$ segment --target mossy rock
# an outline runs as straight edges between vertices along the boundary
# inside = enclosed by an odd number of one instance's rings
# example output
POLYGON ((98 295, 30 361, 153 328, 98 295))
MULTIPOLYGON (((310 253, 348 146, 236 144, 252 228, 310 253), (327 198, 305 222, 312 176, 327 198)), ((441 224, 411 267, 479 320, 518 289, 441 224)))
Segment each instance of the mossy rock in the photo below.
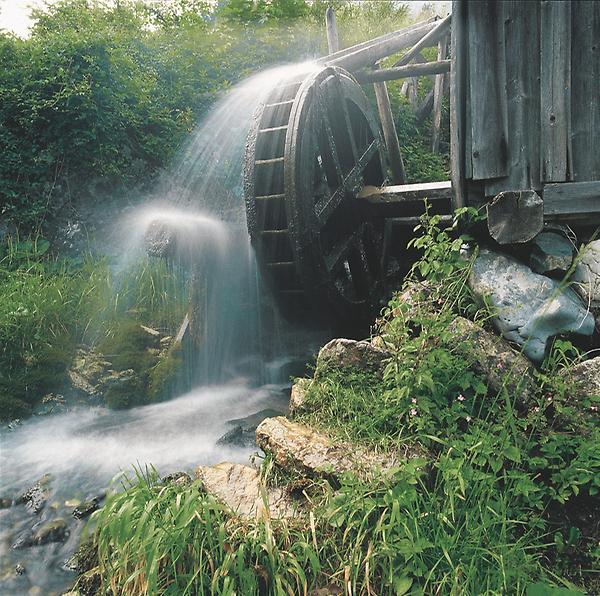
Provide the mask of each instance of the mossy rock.
POLYGON ((127 320, 119 323, 112 335, 106 337, 99 342, 97 348, 111 362, 113 369, 120 371, 131 369, 135 370, 138 374, 144 374, 156 364, 156 356, 148 350, 155 347, 155 339, 142 329, 138 320, 127 320))
POLYGON ((183 365, 183 356, 181 344, 176 344, 163 353, 159 359, 158 363, 149 371, 148 388, 148 399, 152 402, 159 401, 171 397, 174 393, 178 384, 183 365))

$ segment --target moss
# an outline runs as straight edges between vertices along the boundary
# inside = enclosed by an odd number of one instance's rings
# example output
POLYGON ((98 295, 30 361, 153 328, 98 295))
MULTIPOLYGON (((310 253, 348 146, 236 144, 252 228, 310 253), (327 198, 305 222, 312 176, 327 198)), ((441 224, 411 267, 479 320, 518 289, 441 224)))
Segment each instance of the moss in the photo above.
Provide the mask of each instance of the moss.
POLYGON ((0 393, 0 420, 7 422, 19 418, 23 418, 29 416, 31 413, 31 408, 29 404, 18 398, 13 397, 0 393))
POLYGON ((130 376, 124 377, 117 377, 114 382, 110 383, 104 393, 104 399, 107 406, 113 409, 124 409, 148 403, 144 384, 141 379, 134 374, 130 376))
POLYGON ((158 401, 171 397, 176 389, 182 368, 183 364, 183 357, 181 344, 176 344, 170 348, 160 357, 158 362, 149 372, 148 397, 150 401, 158 401))
POLYGON ((106 337, 99 342, 98 348, 111 363, 114 369, 120 371, 131 369, 135 370, 138 374, 144 374, 156 364, 156 356, 149 352, 148 349, 154 347, 155 339, 141 328, 139 321, 129 319, 118 323, 113 334, 106 337))

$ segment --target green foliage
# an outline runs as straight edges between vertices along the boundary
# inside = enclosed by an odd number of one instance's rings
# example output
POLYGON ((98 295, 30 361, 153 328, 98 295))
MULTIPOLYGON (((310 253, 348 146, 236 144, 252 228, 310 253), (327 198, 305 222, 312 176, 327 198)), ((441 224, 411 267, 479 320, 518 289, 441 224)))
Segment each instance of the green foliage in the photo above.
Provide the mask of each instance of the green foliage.
MULTIPOLYGON (((328 4, 335 5, 342 46, 347 46, 409 24, 405 6, 392 1, 373 2, 286 0, 231 0, 217 3, 204 0, 165 0, 157 2, 77 0, 60 0, 33 11, 35 24, 27 40, 0 31, 0 147, 4 158, 0 164, 0 215, 29 229, 39 229, 52 214, 69 202, 98 200, 108 193, 120 196, 143 192, 170 161, 187 134, 215 99, 243 77, 276 63, 301 61, 327 52, 322 18, 328 4)), ((401 134, 410 180, 438 179, 443 176, 438 161, 413 134, 401 134)), ((408 110, 399 121, 408 122, 408 110)))
MULTIPOLYGON (((560 574, 585 583, 597 557, 597 536, 572 521, 573 508, 595 508, 600 464, 597 454, 598 424, 588 415, 598 400, 570 403, 568 383, 552 381, 578 354, 568 342, 557 340, 540 375, 540 404, 527 412, 516 411, 505 390, 494 396, 470 365, 454 353, 448 325, 457 314, 477 314, 464 284, 471 263, 460 251, 467 238, 453 228, 441 231, 439 217, 424 218, 413 246, 422 253, 400 297, 394 298, 378 323, 379 339, 392 354, 383 374, 357 370, 318 369, 299 418, 340 438, 386 450, 416 442, 427 447, 428 459, 414 459, 388 474, 367 482, 345 473, 334 487, 279 468, 277 460, 268 454, 262 466, 262 482, 309 496, 307 504, 292 520, 273 521, 267 516, 245 520, 231 514, 196 485, 184 488, 158 484, 156 477, 143 478, 111 498, 98 520, 100 568, 114 594, 262 594, 307 593, 324 587, 350 594, 581 594, 560 574)), ((477 215, 473 212, 461 210, 456 219, 477 215)))
POLYGON ((49 242, 42 238, 21 240, 10 237, 0 248, 0 420, 9 420, 30 414, 34 405, 48 392, 64 390, 66 381, 66 369, 71 365, 77 344, 84 342, 99 347, 108 357, 115 371, 134 370, 137 377, 129 382, 110 386, 106 393, 106 403, 112 407, 126 407, 165 398, 178 370, 179 357, 176 352, 162 359, 148 348, 159 348, 139 324, 158 328, 173 334, 181 323, 189 302, 185 273, 158 260, 145 260, 118 275, 111 272, 106 261, 95 259, 60 259, 49 254, 49 242))
POLYGON ((149 370, 148 391, 148 398, 151 402, 173 396, 177 388, 184 362, 181 345, 175 345, 168 349, 165 354, 161 356, 155 366, 149 370))
POLYGON ((77 338, 85 324, 87 307, 84 298, 94 287, 98 280, 97 272, 91 263, 86 262, 74 272, 68 262, 46 257, 48 242, 42 239, 21 241, 11 241, 0 249, 0 396, 2 403, 0 418, 6 420, 26 414, 45 393, 61 388, 66 367, 73 355, 77 338))

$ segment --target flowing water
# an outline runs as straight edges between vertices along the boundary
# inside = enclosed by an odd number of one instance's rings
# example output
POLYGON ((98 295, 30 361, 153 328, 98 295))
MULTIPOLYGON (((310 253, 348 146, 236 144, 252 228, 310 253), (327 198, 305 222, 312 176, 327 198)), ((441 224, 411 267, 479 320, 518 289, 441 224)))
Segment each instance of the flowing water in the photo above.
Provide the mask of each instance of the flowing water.
POLYGON ((245 142, 256 108, 270 90, 284 78, 303 76, 315 67, 310 63, 275 68, 245 80, 220 101, 199 125, 173 167, 142 207, 131 212, 116 228, 120 257, 113 265, 117 275, 127 276, 127 271, 148 249, 148 236, 166 238, 162 248, 175 253, 177 262, 187 271, 188 280, 201 286, 202 317, 200 323, 203 340, 194 361, 195 389, 168 402, 122 411, 112 411, 102 407, 76 409, 63 414, 32 418, 16 428, 0 430, 0 498, 15 498, 46 474, 50 474, 48 503, 39 515, 32 514, 21 504, 0 510, 0 594, 59 594, 73 582, 74 574, 62 566, 77 546, 84 522, 72 518, 74 501, 100 495, 108 489, 114 476, 137 467, 155 466, 161 475, 225 460, 246 462, 256 448, 218 445, 218 439, 231 427, 230 420, 248 416, 266 408, 286 411, 289 374, 295 361, 310 354, 322 339, 287 328, 277 337, 269 339, 275 358, 265 363, 259 354, 261 329, 259 301, 262 291, 246 229, 242 190, 242 161, 245 142), (13 550, 12 546, 18 538, 57 516, 67 520, 70 534, 66 542, 13 550), (21 576, 14 572, 18 563, 27 570, 21 576))

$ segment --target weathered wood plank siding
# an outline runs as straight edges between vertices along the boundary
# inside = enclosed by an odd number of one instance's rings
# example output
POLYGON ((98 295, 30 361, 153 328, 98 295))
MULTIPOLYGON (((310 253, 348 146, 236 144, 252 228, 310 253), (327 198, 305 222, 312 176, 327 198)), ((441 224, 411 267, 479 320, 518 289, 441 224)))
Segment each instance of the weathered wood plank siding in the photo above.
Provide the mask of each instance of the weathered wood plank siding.
POLYGON ((505 176, 507 172, 507 125, 505 49, 502 18, 503 5, 492 0, 470 2, 468 9, 469 63, 470 93, 471 112, 470 117, 472 140, 471 156, 473 180, 481 180, 505 176))
POLYGON ((540 171, 540 94, 539 71, 540 58, 539 49, 539 3, 515 0, 499 3, 504 31, 505 49, 504 59, 506 74, 506 100, 508 123, 507 150, 507 177, 486 181, 486 195, 494 196, 500 192, 528 189, 539 189, 540 171))
POLYGON ((557 201, 574 201, 572 189, 561 194, 553 184, 600 181, 600 2, 577 0, 560 2, 551 0, 505 1, 456 0, 453 4, 452 37, 451 122, 452 179, 461 199, 456 202, 477 205, 503 191, 534 190, 541 194, 548 188, 553 214, 581 211, 600 199, 592 196, 570 208, 566 205, 556 212, 557 201))
POLYGON ((545 182, 559 182, 568 180, 569 160, 571 154, 570 119, 571 73, 571 6, 569 2, 558 2, 548 0, 541 2, 541 138, 542 166, 541 178, 545 182))
POLYGON ((572 181, 581 181, 600 180, 600 1, 572 1, 571 17, 572 21, 572 45, 571 49, 572 65, 571 123, 573 148, 571 177, 572 181))

